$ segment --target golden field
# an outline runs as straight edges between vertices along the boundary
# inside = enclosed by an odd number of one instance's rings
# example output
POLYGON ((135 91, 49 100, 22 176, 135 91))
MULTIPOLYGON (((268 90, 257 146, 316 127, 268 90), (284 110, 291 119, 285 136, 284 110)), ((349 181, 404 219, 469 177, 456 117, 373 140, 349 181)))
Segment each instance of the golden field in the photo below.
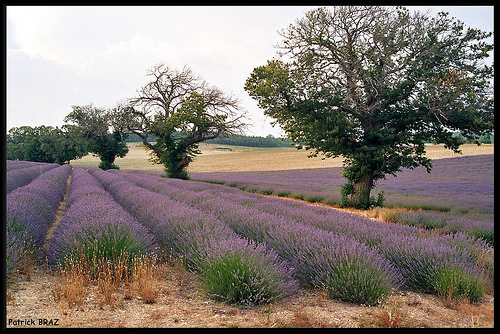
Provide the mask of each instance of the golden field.
MULTIPOLYGON (((203 143, 199 145, 202 153, 195 158, 188 168, 188 172, 216 172, 282 170, 330 167, 342 167, 342 157, 333 159, 329 158, 322 160, 319 156, 315 158, 307 158, 310 152, 305 150, 298 150, 292 147, 270 148, 261 148, 203 143), (231 151, 218 149, 216 148, 231 148, 231 151)), ((148 161, 149 153, 138 143, 129 143, 129 153, 123 158, 117 158, 114 162, 122 169, 163 171, 163 165, 154 165, 148 161)), ((426 155, 432 159, 450 158, 460 156, 442 145, 428 145, 426 149, 426 155)), ((484 144, 479 146, 472 144, 466 144, 461 147, 462 155, 494 154, 494 144, 484 144)), ((72 166, 97 167, 100 161, 98 157, 89 155, 80 159, 71 161, 72 166)))

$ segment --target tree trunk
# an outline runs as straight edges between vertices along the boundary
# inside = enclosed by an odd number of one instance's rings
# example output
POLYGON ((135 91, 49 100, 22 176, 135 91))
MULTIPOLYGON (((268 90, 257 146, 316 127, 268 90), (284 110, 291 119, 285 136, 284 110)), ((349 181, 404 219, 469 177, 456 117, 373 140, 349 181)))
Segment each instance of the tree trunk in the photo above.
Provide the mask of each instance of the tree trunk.
POLYGON ((184 179, 190 179, 186 170, 188 166, 192 159, 183 149, 172 149, 166 152, 162 157, 162 162, 165 167, 167 177, 171 178, 184 179))
POLYGON ((351 203, 354 207, 363 208, 367 209, 370 205, 370 192, 373 187, 374 177, 374 173, 367 173, 360 177, 358 181, 353 184, 353 192, 350 199, 351 203))

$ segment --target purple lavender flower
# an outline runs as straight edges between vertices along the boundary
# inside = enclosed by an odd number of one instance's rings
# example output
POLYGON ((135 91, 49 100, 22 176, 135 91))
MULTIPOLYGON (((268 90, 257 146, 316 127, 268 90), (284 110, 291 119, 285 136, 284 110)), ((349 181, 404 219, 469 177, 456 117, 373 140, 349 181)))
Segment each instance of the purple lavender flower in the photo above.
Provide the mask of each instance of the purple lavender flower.
POLYGON ((147 179, 141 176, 114 172, 136 182, 139 185, 172 197, 184 203, 186 198, 197 198, 188 202, 205 212, 212 214, 230 227, 238 234, 259 243, 263 243, 275 250, 282 259, 292 263, 297 277, 303 284, 326 288, 332 297, 359 303, 375 304, 385 297, 391 290, 399 285, 401 278, 398 273, 384 257, 364 245, 344 236, 338 236, 324 230, 286 219, 279 215, 280 211, 275 209, 274 214, 260 211, 262 197, 256 195, 244 193, 238 190, 221 186, 176 180, 153 178, 147 179))
MULTIPOLYGON (((493 189, 493 155, 479 155, 433 160, 433 171, 429 175, 424 168, 406 169, 396 177, 388 176, 386 180, 380 180, 375 191, 384 191, 385 202, 387 206, 402 206, 438 208, 448 207, 458 210, 475 210, 490 213, 494 212, 493 189)), ((252 188, 259 192, 265 189, 272 189, 276 195, 280 192, 303 198, 310 196, 321 197, 326 201, 340 203, 340 186, 346 182, 341 173, 342 168, 337 168, 325 168, 273 171, 237 172, 189 173, 193 179, 218 181, 248 189, 252 188)))
POLYGON ((139 187, 119 176, 97 169, 91 169, 91 174, 96 177, 121 205, 151 230, 162 247, 184 257, 189 267, 201 273, 206 291, 210 295, 230 303, 247 304, 258 304, 281 298, 296 292, 297 284, 287 263, 277 258, 274 251, 241 238, 225 224, 211 215, 157 193, 139 187))
POLYGON ((26 251, 38 251, 43 245, 48 229, 54 220, 56 211, 61 200, 65 189, 64 185, 71 170, 71 166, 67 165, 63 165, 49 170, 25 186, 17 188, 7 195, 6 202, 6 216, 7 252, 8 270, 12 271, 19 267, 23 257, 26 251))
POLYGON ((68 165, 64 165, 59 167, 51 169, 40 176, 27 185, 16 189, 7 195, 7 224, 7 228, 20 237, 25 239, 26 244, 34 243, 37 248, 42 246, 48 229, 55 217, 55 213, 62 198, 65 189, 64 185, 72 167, 68 165), (47 179, 60 180, 59 186, 47 179))
MULTIPOLYGON (((147 181, 137 173, 121 173, 127 178, 142 186, 156 191, 182 201, 187 197, 197 198, 189 203, 203 211, 213 214, 227 224, 239 234, 258 242, 263 242, 277 251, 283 259, 294 262, 299 279, 303 282, 311 281, 318 285, 318 276, 325 282, 328 272, 335 272, 334 268, 345 268, 334 261, 325 262, 329 257, 340 259, 333 254, 326 256, 323 249, 336 242, 317 244, 322 237, 319 230, 339 238, 349 238, 341 243, 345 248, 359 250, 367 246, 372 247, 386 259, 385 263, 367 255, 359 256, 357 262, 368 258, 370 263, 380 263, 379 268, 383 267, 390 272, 387 260, 401 272, 408 287, 425 291, 436 291, 435 284, 436 275, 445 272, 463 272, 478 295, 483 289, 482 271, 477 266, 479 255, 488 249, 488 244, 456 236, 445 239, 430 232, 414 227, 378 222, 356 215, 322 207, 315 207, 301 203, 296 203, 245 193, 234 189, 226 193, 227 187, 210 184, 203 185, 198 182, 149 178, 147 181), (324 260, 321 265, 316 265, 304 259, 324 260), (354 243, 356 247, 348 248, 349 243, 354 243), (328 271, 319 268, 332 266, 328 271), (300 264, 306 264, 303 269, 300 264)), ((350 291, 345 287, 341 289, 338 281, 334 282, 330 279, 328 284, 337 284, 335 291, 350 291)), ((351 298, 355 300, 364 294, 351 292, 351 298)), ((348 268, 360 268, 366 269, 370 267, 349 265, 348 268)), ((344 276, 345 281, 354 281, 349 276, 344 276)), ((338 260, 338 263, 350 263, 349 260, 338 260)), ((338 299, 347 298, 336 295, 338 299)), ((343 276, 336 274, 337 279, 343 276)))
POLYGON ((113 199, 104 189, 97 180, 82 168, 76 167, 73 173, 68 199, 70 199, 69 206, 66 211, 55 231, 49 249, 49 263, 54 264, 65 260, 82 252, 90 259, 98 256, 113 259, 123 254, 130 258, 134 256, 151 253, 155 246, 154 237, 138 222, 119 205, 113 199))
POLYGON ((57 164, 37 164, 33 166, 30 163, 29 167, 24 168, 12 169, 7 172, 6 179, 6 189, 7 193, 9 193, 16 188, 24 186, 28 184, 36 178, 47 171, 60 166, 57 164))

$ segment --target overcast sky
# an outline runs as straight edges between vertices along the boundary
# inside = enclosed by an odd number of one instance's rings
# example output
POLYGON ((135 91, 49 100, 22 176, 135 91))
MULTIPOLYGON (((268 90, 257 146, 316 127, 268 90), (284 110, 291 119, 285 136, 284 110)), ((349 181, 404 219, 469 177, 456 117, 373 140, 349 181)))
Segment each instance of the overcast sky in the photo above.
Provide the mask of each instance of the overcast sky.
MULTIPOLYGON (((64 123, 63 119, 72 110, 71 106, 92 104, 97 107, 114 107, 120 100, 135 97, 137 91, 149 81, 144 72, 161 61, 174 68, 181 69, 185 64, 211 84, 240 99, 253 124, 247 134, 261 136, 271 134, 277 137, 283 135, 279 127, 272 128, 268 119, 243 89, 245 81, 255 67, 263 65, 277 54, 274 45, 281 41, 279 31, 303 16, 305 12, 318 6, 279 6, 249 7, 243 6, 201 7, 130 7, 126 6, 110 7, 45 6, 41 7, 7 6, 7 103, 6 130, 24 125, 33 126, 45 125, 60 126, 64 123)), ((488 31, 493 31, 493 7, 407 7, 420 10, 431 9, 432 15, 442 10, 463 21, 466 25, 488 31)))

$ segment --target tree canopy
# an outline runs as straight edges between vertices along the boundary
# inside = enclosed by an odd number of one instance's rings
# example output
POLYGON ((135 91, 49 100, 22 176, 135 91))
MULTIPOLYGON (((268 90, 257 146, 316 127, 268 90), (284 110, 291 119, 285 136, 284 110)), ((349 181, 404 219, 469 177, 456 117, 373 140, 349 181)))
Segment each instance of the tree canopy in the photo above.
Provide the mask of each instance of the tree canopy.
POLYGON ((421 165, 431 170, 431 161, 425 157, 425 142, 443 143, 446 147, 458 152, 461 141, 452 133, 457 130, 467 139, 477 140, 478 136, 493 131, 493 67, 482 62, 494 48, 486 41, 492 33, 464 27, 463 23, 441 12, 435 17, 417 12, 412 14, 404 8, 346 6, 314 9, 282 31, 283 40, 279 47, 279 59, 270 60, 265 65, 255 68, 246 82, 245 89, 258 103, 265 113, 275 119, 293 141, 304 144, 306 149, 314 149, 313 157, 321 152, 328 157, 344 156, 344 175, 348 182, 343 188, 345 204, 363 207, 370 206, 370 192, 378 180, 389 174, 395 175, 403 168, 414 168, 421 165))
POLYGON ((153 162, 164 164, 168 177, 181 178, 188 178, 186 168, 195 156, 200 153, 198 149, 198 144, 204 141, 241 132, 245 125, 242 121, 243 116, 239 102, 235 97, 226 95, 219 89, 208 84, 204 80, 193 73, 190 68, 185 67, 181 70, 175 70, 161 63, 152 68, 146 73, 152 79, 148 84, 139 90, 137 97, 129 99, 127 103, 115 108, 115 120, 127 131, 140 137, 145 147, 151 151, 153 162), (149 140, 153 135, 155 142, 149 140))
POLYGON ((80 158, 84 156, 88 153, 86 143, 82 141, 81 133, 78 128, 71 125, 64 125, 60 128, 55 128, 48 126, 40 126, 36 127, 24 126, 11 128, 6 137, 6 158, 10 160, 20 160, 60 164, 67 163, 71 160, 80 158))
POLYGON ((103 169, 118 169, 118 166, 114 164, 116 157, 123 157, 127 154, 129 149, 125 142, 126 133, 113 121, 112 115, 112 111, 101 108, 96 108, 90 104, 83 106, 72 106, 73 110, 64 119, 65 122, 72 122, 76 124, 75 126, 80 129, 82 140, 86 141, 88 151, 97 155, 101 160, 99 167, 103 169))

